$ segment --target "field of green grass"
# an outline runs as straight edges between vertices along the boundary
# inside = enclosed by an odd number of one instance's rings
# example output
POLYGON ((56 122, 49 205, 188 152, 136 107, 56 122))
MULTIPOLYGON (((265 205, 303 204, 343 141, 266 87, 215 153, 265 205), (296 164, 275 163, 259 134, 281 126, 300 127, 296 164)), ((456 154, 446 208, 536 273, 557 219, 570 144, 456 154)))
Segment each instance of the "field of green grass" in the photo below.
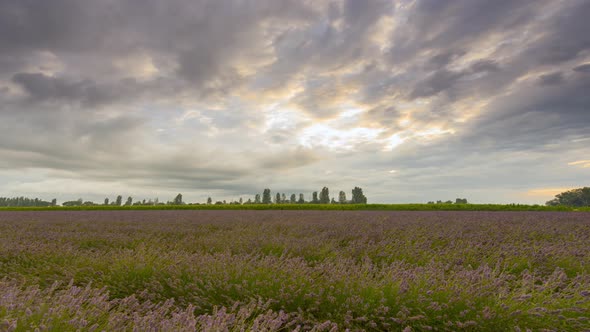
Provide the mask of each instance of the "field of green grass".
POLYGON ((260 331, 520 331, 585 331, 590 329, 590 214, 582 212, 357 211, 173 211, 0 211, 0 331, 260 331))

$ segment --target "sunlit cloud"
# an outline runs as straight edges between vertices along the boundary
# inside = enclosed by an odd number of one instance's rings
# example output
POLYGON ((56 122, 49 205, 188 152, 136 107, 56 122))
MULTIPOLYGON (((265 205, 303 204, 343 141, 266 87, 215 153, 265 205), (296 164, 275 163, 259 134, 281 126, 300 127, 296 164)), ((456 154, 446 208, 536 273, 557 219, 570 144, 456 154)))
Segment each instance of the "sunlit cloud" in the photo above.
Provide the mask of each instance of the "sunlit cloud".
POLYGON ((576 161, 568 163, 568 165, 572 166, 576 166, 584 168, 589 168, 590 166, 590 160, 578 160, 580 161, 576 161))
POLYGON ((139 11, 134 2, 123 0, 117 3, 117 14, 105 2, 38 2, 14 1, 11 8, 20 15, 0 15, 0 196, 34 189, 35 183, 52 185, 67 184, 71 195, 87 186, 98 189, 87 193, 95 196, 101 191, 129 188, 164 193, 181 186, 188 197, 200 197, 206 190, 229 198, 277 185, 311 191, 326 184, 362 186, 376 194, 371 201, 427 200, 426 193, 436 192, 441 198, 459 193, 471 200, 504 202, 516 191, 524 202, 539 202, 550 189, 586 184, 590 162, 580 156, 588 156, 588 88, 590 82, 587 35, 590 28, 590 3, 583 1, 505 1, 459 0, 455 2, 400 1, 244 1, 222 0, 146 2, 139 11), (18 180, 18 170, 50 169, 58 173, 33 180, 18 180), (393 181, 400 191, 388 190, 393 181))
POLYGON ((573 188, 569 188, 563 187, 565 188, 542 188, 532 189, 528 190, 525 194, 526 196, 539 197, 543 197, 547 198, 552 197, 562 192, 567 191, 572 189, 573 188))

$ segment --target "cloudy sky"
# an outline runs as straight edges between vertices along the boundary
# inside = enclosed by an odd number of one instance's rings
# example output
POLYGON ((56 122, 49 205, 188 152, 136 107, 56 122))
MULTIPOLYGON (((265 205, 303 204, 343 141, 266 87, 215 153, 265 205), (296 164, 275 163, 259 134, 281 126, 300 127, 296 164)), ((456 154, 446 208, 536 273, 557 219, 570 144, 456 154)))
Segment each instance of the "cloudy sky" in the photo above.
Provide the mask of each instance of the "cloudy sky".
POLYGON ((562 189, 590 186, 590 0, 456 0, 344 1, 264 0, 0 0, 0 196, 21 195, 44 198, 101 200, 119 194, 168 200, 181 191, 187 201, 247 198, 267 187, 279 192, 306 194, 328 185, 332 193, 361 185, 371 202, 418 202, 465 197, 474 202, 514 202, 543 203, 562 189))

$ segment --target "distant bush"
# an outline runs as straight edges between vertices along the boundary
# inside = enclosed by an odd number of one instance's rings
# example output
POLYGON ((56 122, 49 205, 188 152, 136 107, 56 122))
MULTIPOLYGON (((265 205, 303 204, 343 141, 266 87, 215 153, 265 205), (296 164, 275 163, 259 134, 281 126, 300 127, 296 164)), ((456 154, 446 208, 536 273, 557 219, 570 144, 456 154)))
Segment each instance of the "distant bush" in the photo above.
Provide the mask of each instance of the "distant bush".
POLYGON ((590 207, 590 187, 585 187, 566 191, 556 195, 555 198, 545 203, 548 206, 557 206, 564 205, 562 206, 583 207, 590 207))

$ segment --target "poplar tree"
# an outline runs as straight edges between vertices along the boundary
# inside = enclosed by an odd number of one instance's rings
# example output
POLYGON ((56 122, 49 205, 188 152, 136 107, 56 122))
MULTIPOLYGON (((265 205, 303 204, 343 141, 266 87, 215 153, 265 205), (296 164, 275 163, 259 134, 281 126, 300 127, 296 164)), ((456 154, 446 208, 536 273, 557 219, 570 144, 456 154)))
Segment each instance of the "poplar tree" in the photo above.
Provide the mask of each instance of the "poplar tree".
POLYGON ((270 204, 271 202, 271 194, 270 189, 264 189, 262 199, 262 203, 265 204, 270 204))
POLYGON ((360 187, 355 187, 352 191, 352 203, 355 204, 365 204, 367 203, 367 199, 362 190, 360 187))
POLYGON ((319 203, 318 194, 317 190, 316 192, 313 192, 312 195, 312 202, 310 202, 316 204, 319 203))
POLYGON ((321 191, 319 199, 319 203, 324 204, 328 204, 330 203, 329 190, 327 187, 323 187, 321 191))
POLYGON ((339 193, 339 197, 338 202, 341 204, 345 204, 346 202, 346 195, 344 191, 340 191, 339 193))
POLYGON ((183 203, 183 199, 182 194, 179 193, 174 199, 173 202, 174 205, 182 205, 183 203))

